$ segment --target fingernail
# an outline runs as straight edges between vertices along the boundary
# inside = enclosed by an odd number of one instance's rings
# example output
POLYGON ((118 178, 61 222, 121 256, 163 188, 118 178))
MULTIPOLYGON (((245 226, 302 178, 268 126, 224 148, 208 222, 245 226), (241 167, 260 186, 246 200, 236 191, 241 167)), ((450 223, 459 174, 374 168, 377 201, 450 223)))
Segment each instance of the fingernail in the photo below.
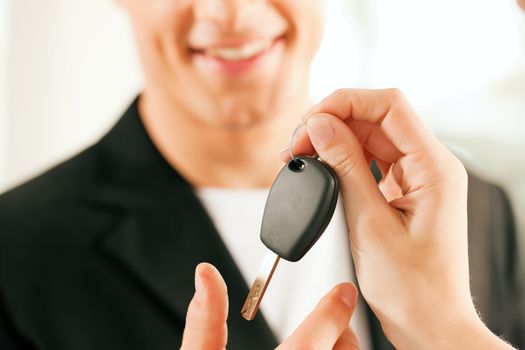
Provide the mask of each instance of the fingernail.
POLYGON ((323 117, 313 117, 308 120, 307 125, 308 129, 308 133, 313 144, 317 147, 321 147, 328 143, 332 139, 334 135, 334 131, 333 127, 331 123, 327 118, 323 117))
POLYGON ((352 307, 356 304, 357 300, 357 293, 356 288, 351 285, 347 284, 342 286, 340 290, 339 295, 343 303, 347 305, 348 307, 352 307))
POLYGON ((195 271, 195 297, 199 299, 204 300, 206 292, 206 288, 204 283, 200 275, 198 265, 195 271))

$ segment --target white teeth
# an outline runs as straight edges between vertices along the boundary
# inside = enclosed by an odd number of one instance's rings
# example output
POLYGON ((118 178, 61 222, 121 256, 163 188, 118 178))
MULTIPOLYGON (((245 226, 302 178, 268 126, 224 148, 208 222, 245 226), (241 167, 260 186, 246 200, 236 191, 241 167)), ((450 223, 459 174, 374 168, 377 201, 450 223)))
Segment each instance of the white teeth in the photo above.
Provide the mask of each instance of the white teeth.
POLYGON ((230 61, 239 61, 248 59, 257 55, 268 49, 272 45, 272 41, 255 41, 235 48, 231 47, 226 47, 222 48, 218 47, 214 48, 210 48, 206 50, 206 54, 223 60, 230 61))

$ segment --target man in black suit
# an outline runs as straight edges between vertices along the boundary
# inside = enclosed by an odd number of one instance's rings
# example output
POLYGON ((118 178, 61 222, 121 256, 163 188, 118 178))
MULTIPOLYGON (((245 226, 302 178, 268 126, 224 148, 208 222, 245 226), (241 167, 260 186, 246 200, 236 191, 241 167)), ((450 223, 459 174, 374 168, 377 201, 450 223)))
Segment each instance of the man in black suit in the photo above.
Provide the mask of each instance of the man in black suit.
MULTIPOLYGON (((225 279, 230 294, 229 347, 243 349, 268 349, 277 345, 276 330, 261 316, 249 324, 240 318, 239 311, 247 293, 247 286, 235 253, 210 217, 210 213, 196 194, 200 188, 268 188, 282 164, 276 156, 287 141, 301 114, 308 106, 308 68, 322 35, 322 6, 318 0, 293 1, 164 1, 120 0, 129 15, 136 35, 146 83, 140 98, 133 102, 114 128, 97 143, 80 154, 31 181, 0 197, 0 344, 9 349, 165 349, 176 347, 181 343, 186 310, 194 291, 194 268, 199 262, 208 261, 216 266, 225 279)), ((517 281, 515 232, 510 204, 501 190, 471 175, 469 205, 470 224, 469 241, 473 295, 479 311, 491 329, 517 345, 525 345, 523 316, 517 312, 521 291, 517 281)), ((377 350, 390 348, 373 313, 364 308, 371 346, 377 350)))

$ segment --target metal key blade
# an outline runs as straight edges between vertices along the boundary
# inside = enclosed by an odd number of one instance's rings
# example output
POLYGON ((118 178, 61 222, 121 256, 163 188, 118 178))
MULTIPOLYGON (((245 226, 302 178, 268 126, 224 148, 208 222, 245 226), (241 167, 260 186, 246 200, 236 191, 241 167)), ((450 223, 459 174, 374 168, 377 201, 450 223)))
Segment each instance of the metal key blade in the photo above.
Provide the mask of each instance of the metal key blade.
POLYGON ((254 282, 251 287, 248 295, 241 311, 241 315, 247 320, 250 321, 254 319, 267 287, 272 277, 280 258, 280 257, 271 251, 268 250, 254 282))

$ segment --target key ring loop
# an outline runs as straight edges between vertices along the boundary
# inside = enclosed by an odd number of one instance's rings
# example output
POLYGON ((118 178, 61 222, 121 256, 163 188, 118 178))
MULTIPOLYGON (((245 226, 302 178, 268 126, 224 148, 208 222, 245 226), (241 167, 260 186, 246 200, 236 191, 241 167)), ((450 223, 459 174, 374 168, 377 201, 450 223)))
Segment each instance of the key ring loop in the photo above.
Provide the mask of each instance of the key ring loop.
POLYGON ((291 158, 294 162, 296 162, 298 161, 293 153, 293 142, 296 134, 301 128, 305 126, 305 125, 304 121, 303 123, 299 124, 294 130, 291 136, 289 146, 289 151, 291 158))

